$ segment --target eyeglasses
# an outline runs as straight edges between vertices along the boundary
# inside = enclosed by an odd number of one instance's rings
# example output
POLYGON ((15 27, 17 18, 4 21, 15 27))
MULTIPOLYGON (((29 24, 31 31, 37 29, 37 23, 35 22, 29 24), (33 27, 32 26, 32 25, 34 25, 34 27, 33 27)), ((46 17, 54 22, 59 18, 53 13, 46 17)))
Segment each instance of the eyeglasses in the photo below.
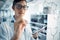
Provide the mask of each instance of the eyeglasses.
POLYGON ((23 8, 24 9, 28 9, 28 6, 26 5, 22 6, 21 4, 16 4, 16 8, 19 9, 23 8))

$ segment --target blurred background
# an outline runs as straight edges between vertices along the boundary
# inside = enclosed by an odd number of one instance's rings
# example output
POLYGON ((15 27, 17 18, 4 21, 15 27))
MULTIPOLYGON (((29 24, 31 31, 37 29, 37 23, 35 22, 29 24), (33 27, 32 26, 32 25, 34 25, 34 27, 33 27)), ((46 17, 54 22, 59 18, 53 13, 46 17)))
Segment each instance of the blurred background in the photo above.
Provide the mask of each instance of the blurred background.
MULTIPOLYGON (((39 40, 60 40, 60 30, 59 32, 60 28, 60 0, 27 0, 28 3, 27 4, 29 7, 26 13, 25 18, 30 24, 33 35, 36 31, 43 30, 40 32, 38 32, 38 36, 39 34, 38 39, 39 40)), ((13 19, 14 11, 12 10, 12 6, 13 0, 0 0, 0 24, 5 22, 9 22, 14 23, 14 17, 13 19)))

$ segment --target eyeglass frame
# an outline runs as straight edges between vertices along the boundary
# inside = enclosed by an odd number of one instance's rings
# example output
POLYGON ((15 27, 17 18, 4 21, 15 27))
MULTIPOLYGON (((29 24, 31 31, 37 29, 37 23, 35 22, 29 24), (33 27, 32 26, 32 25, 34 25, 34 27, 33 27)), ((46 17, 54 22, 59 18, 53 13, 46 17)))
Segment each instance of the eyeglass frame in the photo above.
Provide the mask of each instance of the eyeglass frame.
POLYGON ((22 6, 21 4, 17 4, 15 5, 18 10, 22 8, 25 10, 29 8, 28 7, 27 5, 22 6), (19 6, 19 7, 18 8, 18 6, 19 6))

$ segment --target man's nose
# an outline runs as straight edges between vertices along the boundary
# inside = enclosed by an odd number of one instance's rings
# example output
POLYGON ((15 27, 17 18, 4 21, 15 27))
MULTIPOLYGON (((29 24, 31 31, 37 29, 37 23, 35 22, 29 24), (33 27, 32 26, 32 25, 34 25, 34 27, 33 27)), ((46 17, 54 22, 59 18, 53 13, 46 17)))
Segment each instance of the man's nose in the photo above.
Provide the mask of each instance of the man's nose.
POLYGON ((22 8, 18 11, 21 13, 25 12, 24 11, 24 9, 22 8))

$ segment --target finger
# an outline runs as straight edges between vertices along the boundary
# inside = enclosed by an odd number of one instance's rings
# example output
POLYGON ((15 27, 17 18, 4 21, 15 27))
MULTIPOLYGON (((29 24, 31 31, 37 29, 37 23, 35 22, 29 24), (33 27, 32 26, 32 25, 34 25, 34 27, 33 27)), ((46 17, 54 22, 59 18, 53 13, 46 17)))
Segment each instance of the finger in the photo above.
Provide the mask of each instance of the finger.
POLYGON ((19 24, 18 23, 14 23, 14 30, 17 31, 19 27, 19 24))

